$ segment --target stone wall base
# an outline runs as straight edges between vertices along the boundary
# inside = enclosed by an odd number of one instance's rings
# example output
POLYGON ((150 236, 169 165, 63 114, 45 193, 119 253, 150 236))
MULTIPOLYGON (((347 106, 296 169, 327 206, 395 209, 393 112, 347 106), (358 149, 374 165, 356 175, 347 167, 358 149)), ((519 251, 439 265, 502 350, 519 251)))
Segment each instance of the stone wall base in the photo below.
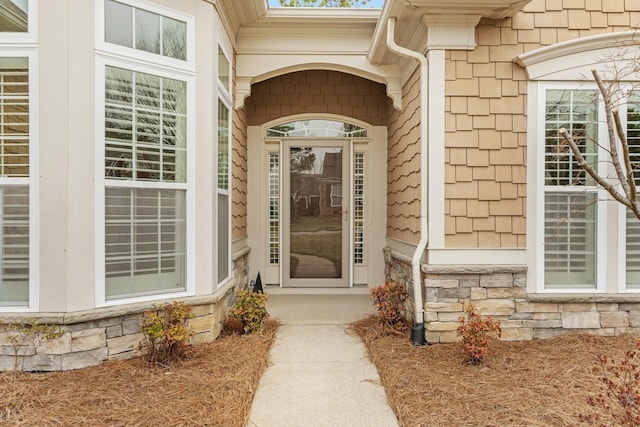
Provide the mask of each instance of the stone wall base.
MULTIPOLYGON (((527 283, 526 266, 496 265, 491 266, 455 265, 436 266, 422 265, 422 275, 424 304, 425 334, 428 343, 458 342, 456 330, 459 325, 458 319, 464 315, 464 303, 473 303, 482 315, 489 315, 501 322, 503 341, 515 341, 549 338, 570 333, 584 333, 605 336, 614 336, 627 333, 640 334, 640 295, 595 294, 555 295, 527 294, 526 287, 527 283)), ((410 260, 405 256, 389 252, 387 258, 387 280, 396 281, 412 287, 410 260)))
MULTIPOLYGON (((144 303, 103 308, 75 313, 22 313, 18 315, 2 315, 2 320, 7 322, 24 323, 35 319, 42 324, 50 324, 59 326, 63 334, 60 338, 38 345, 24 345, 19 347, 19 367, 24 371, 55 371, 75 369, 97 365, 107 360, 126 359, 141 355, 138 347, 143 338, 140 328, 144 312, 152 308, 152 303, 144 303)), ((181 298, 174 299, 192 305, 194 318, 189 321, 195 332, 190 342, 197 344, 214 341, 220 334, 227 315, 234 301, 237 290, 246 288, 248 284, 248 252, 235 257, 233 268, 233 278, 213 295, 181 298)), ((16 358, 14 348, 8 340, 7 333, 0 333, 0 371, 14 370, 16 358)))

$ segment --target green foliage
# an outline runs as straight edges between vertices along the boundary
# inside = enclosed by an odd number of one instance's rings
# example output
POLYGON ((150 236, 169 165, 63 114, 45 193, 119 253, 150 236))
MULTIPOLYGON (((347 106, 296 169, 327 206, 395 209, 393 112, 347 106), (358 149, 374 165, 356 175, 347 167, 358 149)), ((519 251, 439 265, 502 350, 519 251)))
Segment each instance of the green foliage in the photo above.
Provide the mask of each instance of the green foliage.
POLYGON ((377 312, 378 319, 384 324, 396 330, 406 330, 408 326, 406 318, 406 309, 405 305, 408 295, 406 288, 402 284, 394 282, 386 282, 385 284, 375 287, 370 290, 370 295, 373 300, 373 304, 377 312))
POLYGON ((360 7, 364 6, 369 3, 370 0, 279 0, 281 6, 286 7, 360 7))
POLYGON ((49 341, 62 337, 63 333, 57 325, 39 324, 37 320, 26 323, 7 323, 0 320, 0 327, 4 335, 4 340, 8 342, 12 347, 14 358, 14 371, 22 370, 24 361, 27 357, 35 354, 37 346, 49 341))
POLYGON ((243 329, 245 333, 260 332, 263 330, 264 322, 269 316, 265 306, 269 296, 261 292, 253 292, 249 290, 242 290, 238 292, 236 301, 232 309, 231 314, 242 322, 243 329))
POLYGON ((462 337, 462 348, 465 355, 466 361, 474 365, 480 364, 488 353, 489 343, 489 335, 495 333, 499 338, 501 335, 501 330, 500 321, 496 321, 490 316, 483 318, 480 314, 476 313, 476 307, 471 304, 465 304, 465 311, 468 315, 468 318, 462 317, 459 318, 460 325, 457 329, 457 335, 462 337))
POLYGON ((195 334, 188 321, 194 317, 191 305, 182 302, 175 302, 168 304, 153 305, 153 310, 145 312, 141 328, 144 339, 139 347, 147 349, 146 358, 150 363, 164 365, 183 358, 186 354, 186 351, 190 338, 195 334))
POLYGON ((640 340, 637 340, 635 348, 626 352, 621 361, 615 361, 604 355, 597 355, 597 363, 592 372, 598 376, 605 390, 587 398, 587 403, 598 411, 597 413, 578 416, 581 422, 599 426, 608 426, 612 425, 625 426, 640 426, 640 340))

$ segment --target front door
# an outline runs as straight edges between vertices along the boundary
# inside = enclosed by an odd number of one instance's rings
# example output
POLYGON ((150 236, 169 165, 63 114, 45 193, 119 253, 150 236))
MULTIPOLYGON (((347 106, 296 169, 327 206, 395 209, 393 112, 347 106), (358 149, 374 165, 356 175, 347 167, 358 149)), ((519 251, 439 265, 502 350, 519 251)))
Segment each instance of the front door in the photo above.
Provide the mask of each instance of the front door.
POLYGON ((283 285, 290 287, 336 287, 349 286, 349 253, 348 249, 349 213, 349 190, 348 179, 343 183, 343 177, 348 177, 349 154, 347 142, 342 140, 324 141, 287 141, 284 146, 283 177, 283 248, 282 271, 283 285))

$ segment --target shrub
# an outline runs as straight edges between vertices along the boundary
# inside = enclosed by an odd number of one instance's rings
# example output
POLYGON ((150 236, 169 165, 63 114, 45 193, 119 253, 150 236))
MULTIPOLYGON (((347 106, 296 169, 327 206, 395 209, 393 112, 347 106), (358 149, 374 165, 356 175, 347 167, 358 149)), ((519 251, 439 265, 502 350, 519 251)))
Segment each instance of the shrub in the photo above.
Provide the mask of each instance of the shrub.
POLYGON ((249 290, 240 290, 237 295, 237 299, 232 309, 232 315, 239 320, 242 324, 243 329, 245 333, 261 332, 264 326, 264 322, 269 316, 265 306, 269 296, 261 292, 253 292, 249 290))
POLYGON ((146 359, 152 364, 167 365, 174 361, 181 359, 185 357, 190 337, 194 335, 194 331, 190 326, 188 321, 193 317, 192 307, 188 304, 181 302, 174 302, 170 304, 153 305, 153 310, 145 312, 141 328, 144 338, 141 347, 147 350, 146 359))
POLYGON ((489 343, 489 335, 495 333, 499 338, 501 335, 501 329, 500 322, 495 320, 490 316, 483 318, 480 314, 476 313, 476 307, 471 304, 465 304, 465 311, 468 315, 468 318, 462 317, 459 318, 460 325, 457 329, 457 335, 462 338, 462 348, 465 355, 465 361, 474 365, 480 364, 488 353, 489 343))
POLYGON ((374 307, 377 311, 377 317, 382 323, 396 330, 407 330, 406 310, 405 303, 407 299, 408 295, 406 288, 402 284, 394 282, 386 282, 385 284, 372 288, 370 292, 374 307))
POLYGON ((640 340, 637 340, 635 349, 628 350, 618 363, 605 355, 597 355, 597 362, 592 371, 598 376, 603 385, 605 390, 587 398, 587 403, 599 411, 595 414, 578 416, 581 422, 602 426, 614 425, 627 426, 640 426, 640 340))
POLYGON ((59 327, 55 325, 39 324, 36 319, 28 323, 7 323, 0 321, 1 330, 4 334, 4 339, 12 347, 14 359, 14 371, 23 370, 24 359, 35 354, 37 346, 49 341, 54 340, 62 336, 63 334, 59 327))

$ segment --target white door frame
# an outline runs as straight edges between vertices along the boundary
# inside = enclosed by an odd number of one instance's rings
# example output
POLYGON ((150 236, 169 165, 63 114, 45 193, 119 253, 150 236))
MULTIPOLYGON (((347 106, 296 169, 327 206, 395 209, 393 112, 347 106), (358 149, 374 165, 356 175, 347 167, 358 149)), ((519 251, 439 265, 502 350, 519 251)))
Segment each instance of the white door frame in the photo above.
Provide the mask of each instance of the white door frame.
POLYGON ((352 265, 351 254, 351 201, 350 197, 351 187, 351 152, 349 139, 328 139, 307 138, 303 139, 288 139, 283 141, 281 147, 281 176, 282 190, 280 194, 281 242, 281 287, 351 287, 351 276, 352 265), (341 221, 341 257, 341 264, 338 278, 320 277, 310 278, 291 277, 291 221, 290 156, 292 147, 335 148, 341 148, 341 174, 342 196, 340 217, 341 221))

